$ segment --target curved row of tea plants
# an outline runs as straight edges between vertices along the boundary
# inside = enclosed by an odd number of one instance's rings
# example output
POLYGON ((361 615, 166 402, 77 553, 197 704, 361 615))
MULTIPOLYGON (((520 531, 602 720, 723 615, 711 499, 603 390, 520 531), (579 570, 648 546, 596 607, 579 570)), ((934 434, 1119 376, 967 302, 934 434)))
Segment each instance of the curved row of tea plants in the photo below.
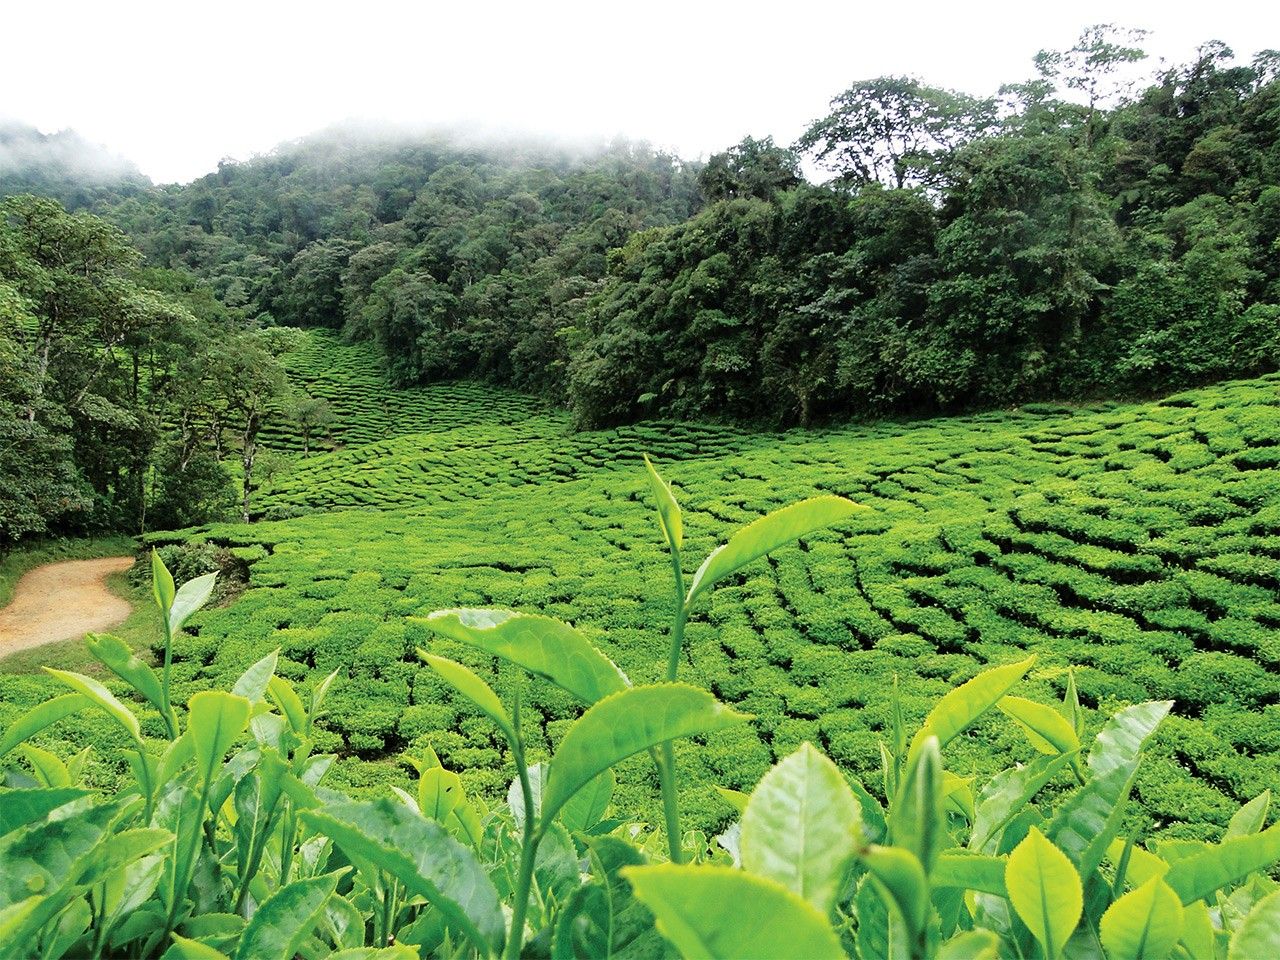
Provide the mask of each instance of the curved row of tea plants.
POLYGON ((418 655, 499 730, 518 772, 504 807, 469 795, 432 752, 418 760, 416 791, 356 801, 322 784, 334 758, 315 753, 317 724, 338 674, 330 673, 304 698, 277 670, 276 651, 254 664, 225 692, 205 689, 177 710, 171 689, 172 639, 213 592, 212 574, 178 587, 153 553, 153 589, 164 623, 163 667, 157 674, 113 636, 90 637, 90 652, 160 718, 160 742, 144 737, 136 711, 86 674, 48 670, 69 691, 34 708, 4 731, 0 755, 19 750, 31 774, 9 773, 0 799, 0 956, 160 956, 190 960, 466 956, 765 958, 1209 958, 1260 960, 1280 951, 1280 888, 1263 872, 1280 858, 1280 825, 1267 828, 1269 791, 1234 812, 1222 842, 1138 842, 1125 813, 1147 742, 1172 705, 1154 700, 1117 711, 1086 747, 1083 712, 1071 673, 1061 708, 1012 694, 1035 656, 987 670, 942 697, 910 736, 896 692, 886 696, 893 718, 879 747, 884 805, 807 742, 771 768, 750 793, 720 791, 736 821, 714 840, 681 827, 672 739, 717 735, 748 720, 704 690, 679 682, 687 617, 720 583, 780 546, 856 515, 853 502, 829 495, 792 504, 742 528, 689 574, 682 512, 670 488, 648 467, 674 585, 663 682, 636 685, 582 633, 553 617, 491 609, 438 610, 424 621, 431 631, 511 664, 587 709, 567 726, 546 763, 530 764, 521 694, 506 703, 467 666, 423 649, 418 655), (110 798, 82 788, 83 755, 65 760, 32 744, 32 735, 81 710, 106 718, 129 737, 132 781, 110 798), (1025 738, 1038 757, 978 783, 944 768, 942 753, 993 707, 1025 738), (618 764, 647 752, 662 786, 664 829, 629 820, 612 805, 618 764))
MULTIPOLYGON (((1193 391, 1158 403, 1079 410, 1039 407, 966 418, 750 435, 723 426, 651 424, 577 435, 554 413, 486 425, 499 403, 476 404, 475 425, 395 437, 305 458, 262 499, 274 511, 314 511, 287 521, 155 535, 175 562, 184 543, 225 544, 249 569, 249 588, 232 605, 198 614, 175 644, 172 674, 177 700, 233 680, 272 648, 281 648, 278 671, 304 690, 336 668, 342 677, 315 735, 335 755, 333 782, 357 793, 386 783, 411 787, 413 758, 431 746, 478 796, 501 798, 516 771, 499 735, 471 707, 418 665, 415 650, 433 637, 413 616, 456 605, 539 610, 574 623, 638 682, 660 678, 668 653, 650 626, 665 615, 669 557, 651 529, 640 449, 669 467, 689 514, 692 547, 707 550, 730 528, 795 499, 838 493, 869 506, 837 533, 819 533, 744 570, 690 616, 685 675, 754 719, 703 744, 677 743, 682 807, 690 826, 714 834, 728 822, 715 785, 746 789, 806 740, 869 784, 876 779, 876 742, 891 721, 883 692, 898 678, 905 718, 919 723, 933 700, 993 662, 1035 652, 1029 696, 1061 700, 1071 664, 1091 734, 1114 709, 1149 698, 1175 700, 1174 712, 1154 737, 1134 795, 1162 838, 1217 838, 1237 807, 1280 779, 1280 605, 1280 472, 1275 465, 1280 381, 1270 378, 1193 391)), ((124 770, 119 737, 72 717, 42 736, 41 745, 66 754, 95 743, 85 776, 105 787, 124 770)), ((1005 755, 1029 761, 1030 749, 1001 724, 984 720, 951 749, 955 770, 988 777, 1005 755)), ((524 692, 530 753, 542 759, 577 713, 571 698, 537 685, 524 692)), ((47 677, 0 675, 0 725, 50 695, 47 677)), ((630 760, 619 787, 619 806, 656 821, 661 817, 644 763, 630 760)), ((341 383, 359 365, 329 337, 311 339, 309 376, 341 383)), ((520 674, 458 644, 439 650, 479 672, 505 699, 515 694, 520 674)), ((395 409, 428 409, 432 391, 398 391, 395 409)), ((365 389, 381 389, 372 368, 352 381, 352 409, 365 389)), ((378 431, 395 429, 375 404, 364 405, 378 431)))

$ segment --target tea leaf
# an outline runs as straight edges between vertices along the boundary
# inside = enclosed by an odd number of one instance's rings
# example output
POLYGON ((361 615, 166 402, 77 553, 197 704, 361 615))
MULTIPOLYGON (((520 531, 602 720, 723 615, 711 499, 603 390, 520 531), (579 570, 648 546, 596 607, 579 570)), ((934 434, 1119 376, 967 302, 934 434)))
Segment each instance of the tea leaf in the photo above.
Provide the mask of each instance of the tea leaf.
POLYGON ((839 769, 807 742, 768 771, 752 793, 742 817, 740 849, 744 869, 781 884, 825 914, 831 911, 840 883, 859 843, 860 807, 839 769))
POLYGON ((912 755, 891 807, 889 819, 890 834, 893 844, 910 852, 918 859, 926 874, 931 873, 945 838, 946 819, 943 809, 943 776, 938 741, 929 736, 912 755))
POLYGON ((99 681, 75 672, 43 667, 44 671, 86 697, 124 727, 134 740, 140 740, 140 726, 134 714, 122 703, 99 681))
POLYGON ((1231 938, 1228 953, 1228 960, 1255 960, 1280 956, 1280 891, 1276 891, 1261 899, 1246 916, 1231 938))
POLYGON ((1100 776, 1117 767, 1137 759, 1144 744, 1167 714, 1172 706, 1172 701, 1149 701, 1121 709, 1109 719, 1098 734, 1088 756, 1087 765, 1093 776, 1100 776))
POLYGON ((572 725, 552 757, 543 796, 543 820, 551 820, 576 792, 605 770, 629 756, 672 739, 720 730, 745 720, 745 716, 721 704, 709 693, 685 684, 664 683, 630 688, 599 701, 572 725))
POLYGON ((1207 897, 1220 888, 1243 879, 1253 872, 1265 869, 1280 858, 1280 823, 1259 833, 1230 839, 1203 851, 1175 861, 1165 875, 1165 879, 1184 905, 1207 897))
POLYGON ((1080 747, 1080 741, 1071 723, 1052 707, 1021 697, 1005 696, 997 704, 998 709, 1017 723, 1023 730, 1032 746, 1039 752, 1052 755, 1077 751, 1080 747))
POLYGON ((631 883, 637 898, 654 913, 658 930, 689 960, 739 960, 745 956, 762 960, 790 960, 799 956, 811 960, 845 960, 843 949, 825 917, 811 905, 775 882, 730 868, 711 866, 688 866, 667 865, 628 867, 622 873, 631 883))
POLYGON ((209 573, 186 582, 177 590, 168 612, 168 621, 170 632, 176 636, 189 617, 205 605, 212 593, 217 575, 216 573, 209 573))
POLYGON ((1011 905, 1041 946, 1048 960, 1059 958, 1083 911, 1083 891, 1080 878, 1070 860, 1033 826, 1027 836, 1010 855, 1006 868, 1006 884, 1011 905))
POLYGON ((656 471, 647 454, 643 457, 657 507, 661 531, 673 550, 678 551, 683 541, 683 531, 681 510, 668 483, 656 471))
POLYGON ((87 634, 84 642, 91 655, 122 679, 127 682, 155 707, 163 712, 164 707, 160 681, 152 668, 137 658, 132 649, 126 642, 112 635, 87 634))
POLYGON ((455 609, 432 612, 426 619, 427 625, 440 634, 471 645, 507 660, 553 683, 589 704, 626 688, 629 684, 624 674, 577 630, 568 624, 550 617, 500 610, 478 609, 455 609))
POLYGON ((914 755, 929 736, 937 737, 939 746, 944 748, 949 741, 966 729, 1002 698, 1026 673, 1035 661, 1034 655, 1020 661, 984 671, 946 694, 934 707, 927 716, 923 726, 912 740, 909 756, 914 755))
POLYGON ((44 702, 30 709, 6 729, 4 737, 0 739, 0 757, 4 756, 16 746, 43 729, 74 713, 93 705, 93 699, 81 693, 67 693, 44 702))
POLYGON ((443 680, 468 699, 497 725, 509 743, 515 745, 518 740, 514 724, 500 700, 488 684, 468 668, 454 661, 428 653, 419 648, 418 654, 443 680))
POLYGON ((251 706, 249 699, 220 691, 202 691, 192 696, 188 704, 188 731, 197 768, 204 783, 211 783, 213 775, 228 750, 244 732, 248 724, 251 706))
POLYGON ((1272 792, 1268 789, 1242 806, 1232 817, 1224 834, 1224 840, 1254 834, 1261 830, 1265 823, 1269 810, 1272 792))
POLYGON ((839 496, 820 496, 801 501, 772 512, 740 529, 725 543, 712 552, 698 569, 692 580, 686 600, 686 606, 691 607, 696 599, 716 582, 761 557, 802 537, 841 522, 865 507, 839 496))
POLYGON ((411 894, 423 897, 470 937, 483 954, 499 948, 505 933, 502 910, 495 887, 473 853, 452 837, 437 822, 428 820, 402 803, 386 798, 370 802, 334 804, 302 813, 300 818, 312 829, 332 838, 352 859, 362 859, 397 878, 411 894))
POLYGON ((898 847, 872 845, 859 854, 862 863, 895 907, 910 936, 914 937, 924 928, 929 912, 929 886, 923 866, 913 853, 898 847))
POLYGON ((1109 960, 1164 960, 1181 937, 1183 922, 1183 908, 1176 894, 1161 878, 1155 877, 1115 901, 1103 915, 1100 924, 1100 935, 1109 960))
POLYGON ((237 960, 292 960, 322 918, 329 898, 334 892, 344 870, 295 881, 279 888, 261 904, 250 919, 241 936, 236 955, 237 960))

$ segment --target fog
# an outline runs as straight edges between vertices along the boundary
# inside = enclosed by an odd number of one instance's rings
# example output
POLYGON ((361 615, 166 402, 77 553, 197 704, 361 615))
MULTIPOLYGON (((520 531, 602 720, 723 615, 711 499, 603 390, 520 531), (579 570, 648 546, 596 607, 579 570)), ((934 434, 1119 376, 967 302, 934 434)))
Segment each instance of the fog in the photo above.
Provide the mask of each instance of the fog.
POLYGON ((749 134, 789 143, 852 81, 884 74, 905 74, 975 94, 991 94, 1000 83, 1028 77, 1036 50, 1069 47, 1083 26, 1101 21, 1149 29, 1147 68, 1188 60, 1202 42, 1218 38, 1246 58, 1260 48, 1280 46, 1280 5, 1196 5, 1150 0, 1039 5, 1012 2, 883 4, 797 1, 786 5, 659 0, 627 5, 581 2, 440 4, 375 0, 344 4, 226 0, 216 5, 129 0, 110 4, 48 0, 9 6, 0 16, 6 46, 0 65, 1 113, 49 133, 68 128, 132 161, 157 182, 187 181, 214 169, 223 157, 244 158, 346 119, 534 133, 582 143, 625 134, 694 158, 723 148, 749 134))
POLYGON ((84 184, 114 183, 124 179, 138 179, 142 177, 137 167, 126 158, 113 153, 103 146, 89 142, 73 131, 62 131, 48 135, 41 135, 25 125, 0 118, 0 177, 32 170, 61 173, 71 180, 84 184))

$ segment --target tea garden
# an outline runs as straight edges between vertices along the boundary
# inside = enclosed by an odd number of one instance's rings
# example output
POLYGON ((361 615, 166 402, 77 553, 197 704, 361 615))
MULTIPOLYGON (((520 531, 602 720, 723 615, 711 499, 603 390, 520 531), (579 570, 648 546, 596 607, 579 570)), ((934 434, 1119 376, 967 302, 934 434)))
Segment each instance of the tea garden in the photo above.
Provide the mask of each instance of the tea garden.
MULTIPOLYGON (((1280 741, 1280 377, 1231 382, 1150 403, 1079 408, 1037 406, 960 418, 761 434, 723 426, 650 422, 609 431, 573 432, 566 416, 499 389, 463 384, 399 391, 384 385, 369 351, 314 331, 288 360, 295 381, 339 410, 322 452, 299 458, 259 499, 265 520, 155 535, 148 540, 175 569, 213 560, 247 581, 189 619, 172 643, 172 703, 243 684, 238 678, 275 649, 274 674, 305 698, 328 676, 323 715, 307 724, 308 752, 337 755, 325 784, 356 797, 386 796, 388 786, 412 791, 425 766, 457 771, 466 794, 492 804, 507 796, 518 765, 501 728, 442 672, 424 667, 421 652, 465 664, 519 711, 522 749, 530 764, 548 760, 582 713, 582 699, 457 634, 442 635, 426 614, 449 608, 507 608, 566 620, 638 685, 662 681, 668 661, 671 558, 654 516, 654 489, 643 458, 647 453, 683 509, 686 555, 703 557, 735 529, 791 502, 835 494, 863 507, 737 570, 689 612, 678 674, 750 720, 674 742, 683 826, 696 850, 738 818, 732 792, 750 793, 770 769, 809 743, 881 799, 891 800, 880 744, 919 724, 943 695, 985 671, 1026 659, 1019 694, 1039 703, 1078 703, 1079 738, 1092 736, 1114 712, 1139 701, 1173 701, 1138 770, 1123 828, 1164 848, 1219 838, 1243 805, 1276 784, 1280 741)), ((76 768, 87 784, 110 788, 126 776, 129 734, 91 713, 70 714, 30 740, 64 759, 89 746, 76 768)), ((993 710, 946 744, 948 776, 974 789, 1013 760, 1034 761, 1036 740, 993 710)), ((658 834, 660 766, 643 753, 619 762, 612 806, 658 834)), ((6 726, 61 689, 42 674, 0 674, 0 726, 6 726)), ((165 712, 134 702, 142 736, 165 736, 165 712)), ((1067 796, 1070 779, 1047 780, 1046 797, 1067 796)), ((272 443, 290 451, 297 438, 277 433, 272 443)), ((129 687, 107 675, 106 686, 123 697, 129 687)))

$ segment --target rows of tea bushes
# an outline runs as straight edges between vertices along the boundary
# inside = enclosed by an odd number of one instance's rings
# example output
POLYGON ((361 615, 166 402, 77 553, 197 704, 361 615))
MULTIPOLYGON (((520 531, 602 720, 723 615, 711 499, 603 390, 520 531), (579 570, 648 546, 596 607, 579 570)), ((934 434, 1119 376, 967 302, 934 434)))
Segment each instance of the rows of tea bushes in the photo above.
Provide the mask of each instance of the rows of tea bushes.
POLYGON ((438 610, 416 620, 433 635, 512 666, 537 688, 552 687, 582 708, 545 761, 531 762, 523 683, 503 698, 478 674, 432 648, 415 651, 441 682, 493 726, 516 770, 504 802, 473 795, 430 748, 411 758, 417 783, 359 801, 326 782, 336 757, 316 752, 329 695, 344 682, 335 668, 305 694, 278 672, 279 649, 250 664, 226 690, 201 690, 180 708, 172 685, 173 640, 214 593, 216 573, 178 584, 156 552, 151 555, 152 591, 162 619, 161 669, 146 665, 116 636, 89 635, 87 652, 120 683, 123 699, 86 673, 48 668, 62 692, 16 717, 0 734, 0 759, 17 754, 27 765, 5 769, 0 794, 0 958, 159 957, 163 960, 408 960, 432 957, 572 960, 615 956, 704 960, 997 960, 1003 958, 1130 960, 1263 960, 1280 952, 1280 886, 1267 874, 1280 858, 1280 824, 1270 825, 1270 789, 1233 811, 1220 842, 1150 838, 1130 814, 1135 780, 1172 701, 1147 701, 1116 710, 1092 738, 1071 672, 1060 705, 1018 695, 1036 655, 992 666, 942 696, 916 726, 906 722, 898 689, 886 692, 892 720, 877 742, 883 803, 807 741, 773 765, 750 791, 719 789, 733 821, 716 837, 683 828, 674 741, 716 738, 752 719, 680 677, 689 615, 753 562, 820 530, 850 522, 860 506, 840 496, 817 496, 770 512, 735 531, 692 572, 682 510, 670 485, 646 462, 657 521, 671 564, 670 621, 650 628, 665 639, 669 657, 660 683, 636 683, 574 626, 543 614, 479 608, 438 610), (84 752, 66 760, 32 741, 70 717, 87 714, 126 737, 130 773, 116 790, 87 789, 84 752), (944 757, 984 715, 1000 714, 1036 757, 982 779, 948 770, 944 757), (623 763, 646 754, 659 780, 664 823, 656 830, 613 801, 623 763), (159 724, 145 733, 139 715, 159 724))
MULTIPOLYGON (((345 344, 331 331, 316 328, 291 339, 291 348, 279 356, 295 387, 295 400, 304 395, 328 402, 332 420, 313 436, 313 448, 324 449, 363 444, 412 433, 430 433, 477 425, 506 425, 527 419, 541 407, 538 401, 526 395, 469 381, 436 385, 422 389, 397 389, 388 384, 374 350, 367 344, 345 344)), ((262 442, 279 450, 302 451, 303 443, 288 409, 282 409, 277 416, 269 417, 262 431, 262 442)))
MULTIPOLYGON (((1277 782, 1280 749, 1280 379, 1264 378, 1189 392, 1156 403, 1082 409, 1035 407, 963 418, 768 434, 659 423, 575 435, 559 415, 532 410, 522 419, 482 399, 470 427, 450 424, 306 458, 262 498, 269 512, 315 511, 288 520, 156 535, 155 543, 209 540, 254 555, 249 588, 233 605, 197 615, 175 649, 174 684, 179 698, 233 679, 268 649, 280 647, 279 673, 304 688, 336 668, 343 679, 316 734, 321 749, 338 754, 333 776, 351 790, 412 779, 407 757, 431 747, 479 795, 501 796, 515 771, 496 731, 415 659, 429 631, 405 617, 465 605, 542 611, 574 623, 638 682, 660 677, 667 653, 651 627, 665 618, 666 549, 653 531, 642 454, 647 451, 673 483, 685 510, 692 549, 706 551, 732 527, 794 500, 833 492, 869 507, 837 531, 817 534, 746 569, 691 616, 686 654, 686 675, 753 719, 748 725, 676 749, 689 825, 711 832, 730 815, 713 787, 747 788, 805 740, 816 744, 846 770, 872 782, 895 680, 907 718, 918 721, 933 698, 1012 654, 1037 653, 1027 695, 1042 700, 1062 697, 1070 663, 1089 724, 1122 705, 1158 697, 1178 704, 1153 741, 1134 793, 1157 836, 1217 837, 1237 806, 1277 782)), ((963 775, 992 773, 998 756, 1031 757, 1015 730, 985 721, 952 746, 952 769, 963 775)), ((531 757, 543 757, 578 714, 573 698, 535 686, 522 693, 531 757)), ((481 673, 506 698, 523 689, 520 672, 445 641, 440 650, 481 673)), ((618 792, 621 805, 656 815, 651 766, 630 760, 618 792)), ((39 677, 0 677, 0 723, 48 693, 39 677)), ((310 382, 339 377, 350 359, 332 342, 334 373, 315 358, 310 382)), ((86 739, 73 725, 51 735, 69 750, 86 739)), ((390 431, 377 409, 368 415, 376 431, 390 431)))

